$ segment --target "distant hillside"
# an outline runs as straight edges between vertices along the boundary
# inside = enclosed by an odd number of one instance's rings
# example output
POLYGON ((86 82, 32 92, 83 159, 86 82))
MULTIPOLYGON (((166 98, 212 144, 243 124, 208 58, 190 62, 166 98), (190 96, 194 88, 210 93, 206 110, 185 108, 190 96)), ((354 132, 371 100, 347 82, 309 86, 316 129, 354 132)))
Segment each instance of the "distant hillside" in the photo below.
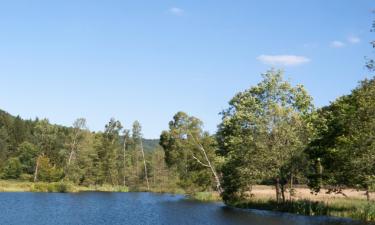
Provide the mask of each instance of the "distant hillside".
MULTIPOLYGON (((30 120, 24 120, 22 119, 18 116, 14 116, 0 109, 0 130, 2 129, 7 135, 11 136, 12 134, 17 132, 14 126, 18 127, 21 126, 23 131, 24 129, 26 134, 21 135, 23 136, 29 136, 30 133, 32 133, 32 130, 37 120, 36 121, 30 120), (15 123, 19 123, 15 125, 14 125, 15 123)), ((159 139, 143 139, 143 145, 145 152, 151 152, 160 147, 159 143, 159 139)), ((53 125, 55 126, 69 129, 69 126, 65 127, 60 125, 53 125)), ((2 149, 1 146, 1 139, 0 141, 0 154, 2 149)), ((1 138, 1 134, 0 138, 3 139, 5 138, 1 138)), ((16 138, 17 140, 17 137, 13 137, 16 138)), ((13 134, 16 135, 18 134, 13 134)))
POLYGON ((159 144, 159 139, 143 139, 143 145, 145 152, 151 152, 160 147, 162 147, 159 144))

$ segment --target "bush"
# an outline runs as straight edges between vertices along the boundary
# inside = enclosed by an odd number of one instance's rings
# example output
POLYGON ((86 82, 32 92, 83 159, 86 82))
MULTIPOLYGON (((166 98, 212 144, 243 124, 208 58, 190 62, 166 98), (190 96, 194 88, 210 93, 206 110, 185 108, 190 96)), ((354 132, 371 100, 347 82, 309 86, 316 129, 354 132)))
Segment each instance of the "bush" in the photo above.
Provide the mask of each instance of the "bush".
POLYGON ((7 161, 2 174, 2 178, 7 179, 18 179, 20 176, 22 172, 22 166, 20 161, 19 158, 15 157, 13 158, 9 158, 7 161))
POLYGON ((39 164, 38 181, 49 182, 56 182, 60 180, 63 176, 63 170, 55 167, 56 166, 52 166, 48 157, 43 156, 39 158, 39 164))

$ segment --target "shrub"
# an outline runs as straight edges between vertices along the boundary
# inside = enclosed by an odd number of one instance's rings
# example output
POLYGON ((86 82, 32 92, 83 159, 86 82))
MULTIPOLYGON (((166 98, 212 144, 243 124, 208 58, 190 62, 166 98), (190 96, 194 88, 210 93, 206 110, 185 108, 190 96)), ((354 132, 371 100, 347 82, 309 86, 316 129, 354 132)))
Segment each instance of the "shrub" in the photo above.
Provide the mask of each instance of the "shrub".
POLYGON ((22 172, 22 166, 20 161, 19 158, 15 157, 8 159, 5 166, 3 170, 2 177, 6 179, 18 179, 20 176, 22 172))

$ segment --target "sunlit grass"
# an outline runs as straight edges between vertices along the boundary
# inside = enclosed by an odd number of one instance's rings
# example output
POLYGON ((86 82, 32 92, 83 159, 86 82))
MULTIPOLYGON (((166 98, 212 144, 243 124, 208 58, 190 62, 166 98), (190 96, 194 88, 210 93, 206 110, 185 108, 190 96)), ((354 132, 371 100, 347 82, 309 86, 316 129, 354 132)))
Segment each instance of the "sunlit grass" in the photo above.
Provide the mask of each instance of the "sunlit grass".
POLYGON ((206 202, 215 201, 220 201, 222 200, 221 197, 218 192, 198 192, 191 195, 190 196, 192 199, 202 201, 208 201, 206 202))

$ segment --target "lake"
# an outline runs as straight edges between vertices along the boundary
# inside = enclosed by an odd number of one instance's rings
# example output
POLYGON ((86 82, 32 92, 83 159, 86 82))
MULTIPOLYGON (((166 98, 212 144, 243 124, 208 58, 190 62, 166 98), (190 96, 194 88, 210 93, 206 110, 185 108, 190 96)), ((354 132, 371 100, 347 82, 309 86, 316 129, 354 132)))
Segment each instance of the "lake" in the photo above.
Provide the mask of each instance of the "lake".
POLYGON ((244 224, 251 225, 320 225, 365 224, 348 220, 320 217, 307 217, 288 214, 275 213, 253 210, 242 210, 229 208, 220 203, 205 203, 186 199, 184 196, 179 195, 144 193, 92 193, 64 194, 38 193, 0 193, 0 225, 64 225, 68 224, 81 225, 118 225, 122 224, 130 225, 134 224, 147 225, 225 225, 240 225, 244 224))

